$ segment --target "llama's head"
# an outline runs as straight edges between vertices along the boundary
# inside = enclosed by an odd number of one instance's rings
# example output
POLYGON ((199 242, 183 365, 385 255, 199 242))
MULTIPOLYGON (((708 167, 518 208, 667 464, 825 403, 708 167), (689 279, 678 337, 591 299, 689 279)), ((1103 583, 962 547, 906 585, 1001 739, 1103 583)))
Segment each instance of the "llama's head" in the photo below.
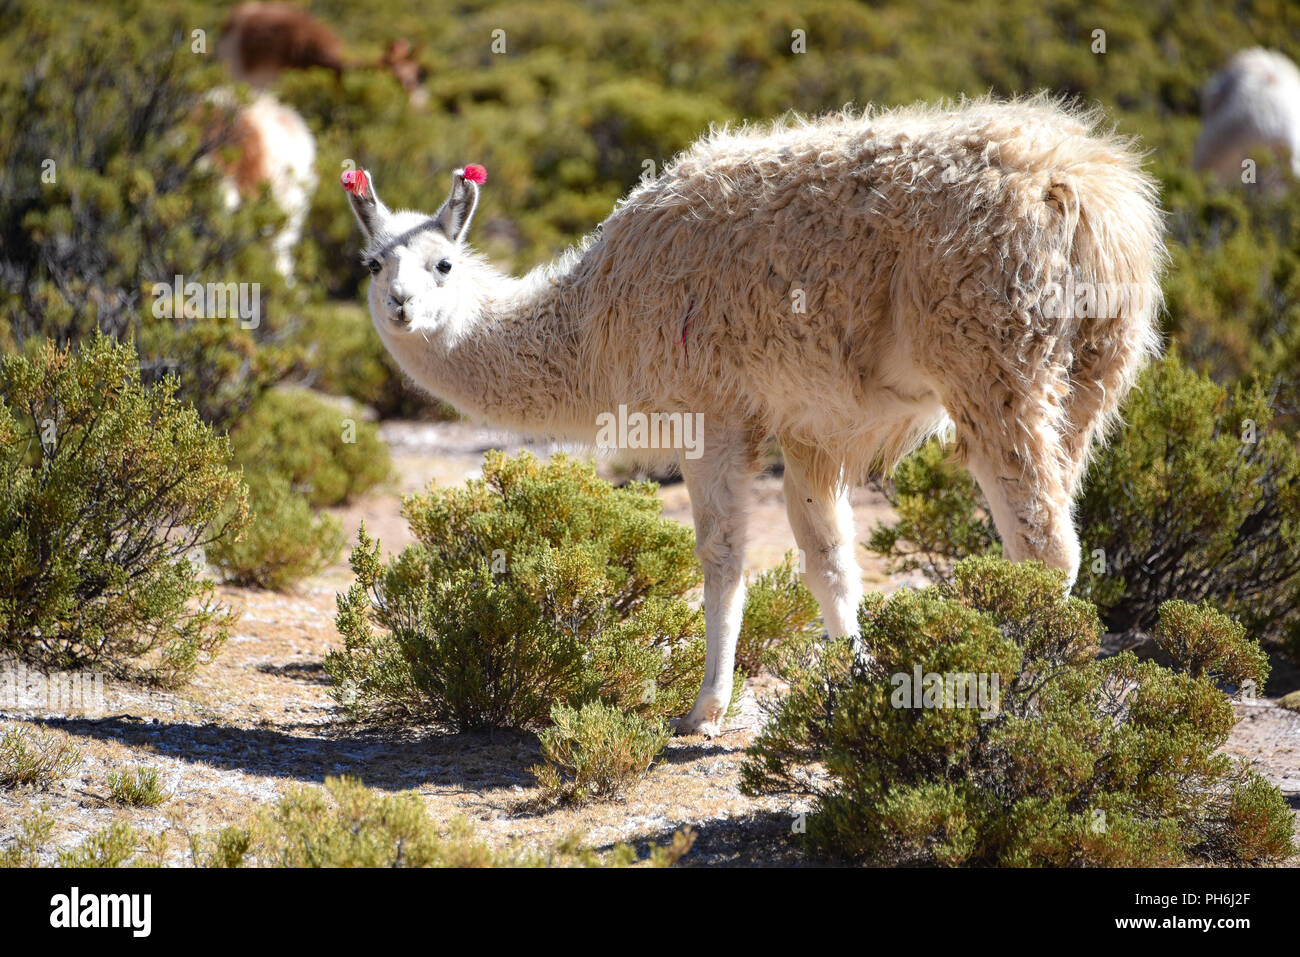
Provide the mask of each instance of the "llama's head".
POLYGON ((471 166, 453 173, 450 195, 434 216, 407 210, 391 211, 381 202, 368 171, 351 171, 343 175, 343 184, 366 240, 362 259, 373 276, 368 299, 374 320, 392 330, 426 333, 449 329, 463 319, 474 294, 474 281, 469 269, 462 268, 469 253, 464 241, 478 201, 478 184, 486 179, 482 167, 471 166))

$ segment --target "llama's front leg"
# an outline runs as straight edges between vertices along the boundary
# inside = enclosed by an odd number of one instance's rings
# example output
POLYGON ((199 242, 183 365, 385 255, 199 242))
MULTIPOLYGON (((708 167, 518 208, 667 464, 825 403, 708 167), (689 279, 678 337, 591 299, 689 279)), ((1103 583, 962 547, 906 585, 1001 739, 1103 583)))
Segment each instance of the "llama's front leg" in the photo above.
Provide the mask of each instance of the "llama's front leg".
POLYGON ((848 485, 810 467, 817 460, 794 450, 785 449, 784 493, 790 525, 803 556, 805 585, 818 601, 827 633, 831 638, 856 637, 859 633, 857 612, 863 597, 861 575, 854 554, 854 524, 848 485))
POLYGON ((712 737, 719 733, 731 700, 736 647, 744 606, 743 570, 747 512, 755 467, 752 441, 746 433, 705 434, 704 455, 697 459, 682 458, 681 465, 691 501, 697 541, 696 552, 703 569, 707 651, 704 679, 692 711, 677 722, 676 729, 681 734, 699 733, 712 737))

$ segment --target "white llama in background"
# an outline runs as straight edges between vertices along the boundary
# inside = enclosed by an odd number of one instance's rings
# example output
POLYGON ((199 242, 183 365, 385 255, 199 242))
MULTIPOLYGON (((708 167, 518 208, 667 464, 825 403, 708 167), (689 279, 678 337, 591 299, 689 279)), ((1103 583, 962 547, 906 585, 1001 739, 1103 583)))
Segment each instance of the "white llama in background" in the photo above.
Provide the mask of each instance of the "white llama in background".
POLYGON ((450 195, 435 215, 386 208, 364 170, 343 178, 364 236, 372 322, 405 373, 458 408, 506 427, 594 444, 599 422, 617 412, 702 414, 702 454, 657 453, 677 460, 688 486, 704 577, 707 656, 703 687, 678 731, 717 734, 731 698, 735 647, 742 611, 746 507, 761 442, 775 434, 784 450, 787 512, 830 635, 855 635, 862 588, 848 494, 852 484, 874 467, 888 467, 952 419, 959 451, 985 494, 1010 559, 1037 558, 1075 578, 1080 560, 1071 504, 1090 450, 1159 340, 1154 325, 1164 251, 1155 187, 1127 142, 1096 132, 1098 116, 1070 113, 1044 98, 1007 103, 980 101, 945 110, 913 108, 866 116, 846 114, 713 133, 676 158, 657 179, 635 188, 591 237, 557 261, 518 279, 500 274, 465 243, 485 173, 477 166, 453 173, 450 195), (1106 292, 1106 313, 1045 305, 1068 282, 1106 292))
POLYGON ((1283 54, 1259 48, 1238 52, 1206 85, 1202 92, 1203 127, 1195 146, 1193 165, 1196 170, 1213 170, 1222 180, 1241 179, 1244 161, 1253 158, 1251 150, 1269 150, 1291 170, 1292 175, 1300 179, 1300 68, 1283 54))
POLYGON ((285 214, 285 224, 271 240, 275 269, 292 283, 294 266, 292 251, 299 241, 317 183, 315 168, 316 150, 314 139, 302 116, 267 93, 260 93, 246 106, 236 107, 229 91, 217 90, 206 98, 218 109, 218 117, 205 132, 220 145, 235 147, 236 155, 233 161, 225 161, 214 153, 214 163, 221 170, 225 206, 231 210, 237 208, 244 197, 255 195, 263 183, 267 184, 270 194, 285 214))

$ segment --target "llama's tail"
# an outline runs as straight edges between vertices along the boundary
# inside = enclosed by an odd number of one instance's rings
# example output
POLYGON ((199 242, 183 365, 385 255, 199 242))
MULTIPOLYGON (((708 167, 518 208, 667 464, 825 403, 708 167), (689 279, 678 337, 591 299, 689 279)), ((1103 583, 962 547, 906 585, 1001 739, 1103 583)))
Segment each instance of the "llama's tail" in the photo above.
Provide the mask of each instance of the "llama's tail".
POLYGON ((1157 320, 1162 304, 1160 281, 1167 261, 1157 183, 1142 170, 1141 155, 1119 137, 1095 134, 1087 138, 1061 180, 1059 201, 1071 208, 1067 220, 1072 232, 1065 241, 1069 275, 1062 291, 1062 305, 1074 312, 1070 373, 1069 427, 1082 457, 1116 420, 1121 402, 1148 361, 1160 352, 1161 340, 1157 320))

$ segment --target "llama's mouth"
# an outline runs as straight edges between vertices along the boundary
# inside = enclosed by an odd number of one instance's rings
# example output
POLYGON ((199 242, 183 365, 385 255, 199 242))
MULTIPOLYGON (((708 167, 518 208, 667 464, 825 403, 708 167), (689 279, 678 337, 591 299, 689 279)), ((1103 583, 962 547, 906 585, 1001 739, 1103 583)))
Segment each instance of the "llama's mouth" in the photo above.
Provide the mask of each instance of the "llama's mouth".
POLYGON ((404 307, 395 306, 390 308, 388 313, 391 325, 395 331, 406 333, 421 333, 426 336, 438 326, 436 319, 419 309, 408 305, 404 307))

